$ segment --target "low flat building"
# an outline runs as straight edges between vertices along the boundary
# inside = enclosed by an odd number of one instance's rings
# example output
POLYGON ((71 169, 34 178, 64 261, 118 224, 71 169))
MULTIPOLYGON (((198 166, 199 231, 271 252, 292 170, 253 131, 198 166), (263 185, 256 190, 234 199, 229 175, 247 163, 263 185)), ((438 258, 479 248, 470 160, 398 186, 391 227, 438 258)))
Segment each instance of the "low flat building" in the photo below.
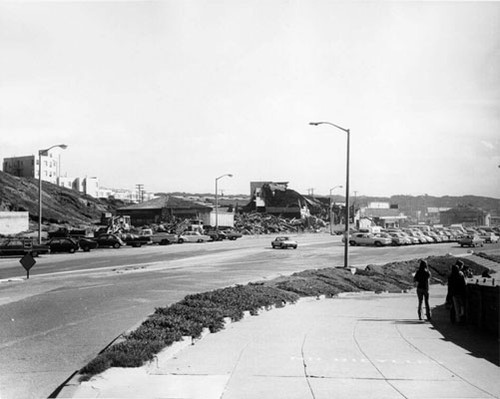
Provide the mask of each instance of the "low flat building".
POLYGON ((159 224, 175 218, 203 220, 206 214, 210 214, 213 208, 176 197, 163 195, 151 200, 117 209, 117 215, 130 215, 132 226, 140 226, 152 224, 159 224))

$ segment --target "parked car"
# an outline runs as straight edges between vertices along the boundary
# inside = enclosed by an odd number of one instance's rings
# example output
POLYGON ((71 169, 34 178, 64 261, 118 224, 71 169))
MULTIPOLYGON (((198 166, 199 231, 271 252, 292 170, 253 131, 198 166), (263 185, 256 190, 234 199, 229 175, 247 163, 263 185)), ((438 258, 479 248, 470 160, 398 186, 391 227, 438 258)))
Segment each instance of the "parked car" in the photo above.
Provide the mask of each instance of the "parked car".
POLYGON ((219 231, 212 230, 208 231, 205 231, 205 234, 211 237, 211 241, 221 241, 226 238, 225 237, 224 233, 223 233, 219 231))
POLYGON ((271 243, 273 249, 283 249, 290 248, 297 249, 298 245, 297 241, 293 240, 286 236, 279 236, 274 239, 271 243))
POLYGON ((94 240, 90 238, 86 237, 83 237, 78 240, 79 247, 85 252, 89 252, 92 249, 94 249, 98 247, 98 243, 94 240))
POLYGON ((430 231, 429 231, 424 234, 429 237, 434 240, 433 241, 437 243, 441 243, 443 242, 443 238, 438 234, 434 232, 430 231))
POLYGON ((143 245, 148 245, 152 243, 152 240, 150 236, 142 236, 135 234, 129 233, 125 233, 127 234, 122 234, 120 238, 124 241, 126 245, 134 247, 140 247, 143 245))
POLYGON ((50 250, 47 245, 35 243, 31 238, 10 237, 0 240, 0 256, 23 255, 30 253, 33 257, 37 257, 40 254, 47 254, 50 250))
POLYGON ((235 240, 242 237, 242 234, 231 230, 226 230, 224 231, 219 231, 219 235, 220 233, 222 235, 224 239, 233 240, 235 240))
POLYGON ((390 233, 385 233, 390 236, 392 240, 392 244, 397 246, 402 245, 408 245, 412 244, 412 242, 409 237, 408 237, 401 233, 397 232, 388 232, 390 233))
POLYGON ((98 237, 97 237, 96 241, 99 247, 111 247, 116 248, 116 249, 126 245, 127 244, 116 235, 114 234, 103 234, 98 237))
POLYGON ((379 246, 377 247, 392 245, 392 238, 373 234, 371 233, 357 233, 350 236, 348 241, 351 246, 361 245, 374 246, 379 246))
POLYGON ((408 229, 403 231, 409 236, 412 237, 412 241, 413 239, 415 243, 420 244, 424 244, 428 243, 428 241, 425 237, 418 233, 408 229))
POLYGON ((179 240, 180 236, 178 234, 166 232, 162 232, 156 231, 158 232, 153 233, 152 229, 143 229, 139 234, 140 237, 146 237, 150 239, 152 244, 166 245, 180 242, 179 240))
POLYGON ((76 252, 80 248, 79 244, 77 240, 73 238, 65 237, 67 238, 53 238, 46 242, 46 245, 48 245, 51 253, 62 252, 67 252, 72 253, 76 252))
POLYGON ((493 233, 489 232, 485 232, 485 233, 480 235, 480 238, 484 240, 485 243, 497 243, 500 239, 500 237, 497 235, 493 233))
POLYGON ((458 242, 459 243, 461 247, 467 246, 472 247, 481 246, 481 248, 484 244, 484 240, 482 239, 477 235, 470 235, 470 234, 461 238, 458 242))
POLYGON ((196 231, 189 231, 182 233, 182 234, 179 238, 179 243, 186 242, 193 242, 200 243, 205 242, 212 241, 212 239, 209 235, 205 235, 200 233, 196 231))

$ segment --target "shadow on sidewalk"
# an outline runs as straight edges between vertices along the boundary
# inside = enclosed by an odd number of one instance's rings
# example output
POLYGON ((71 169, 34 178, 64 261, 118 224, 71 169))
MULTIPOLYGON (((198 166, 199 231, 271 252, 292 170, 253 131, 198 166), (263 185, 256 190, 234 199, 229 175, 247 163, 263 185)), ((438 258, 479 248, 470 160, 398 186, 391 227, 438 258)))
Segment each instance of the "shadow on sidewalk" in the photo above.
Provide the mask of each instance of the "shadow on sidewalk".
POLYGON ((452 342, 470 352, 472 356, 484 359, 500 367, 500 350, 499 339, 493 334, 482 331, 475 326, 469 325, 451 324, 449 313, 444 304, 433 308, 432 313, 432 325, 438 332, 442 334, 445 340, 452 342))

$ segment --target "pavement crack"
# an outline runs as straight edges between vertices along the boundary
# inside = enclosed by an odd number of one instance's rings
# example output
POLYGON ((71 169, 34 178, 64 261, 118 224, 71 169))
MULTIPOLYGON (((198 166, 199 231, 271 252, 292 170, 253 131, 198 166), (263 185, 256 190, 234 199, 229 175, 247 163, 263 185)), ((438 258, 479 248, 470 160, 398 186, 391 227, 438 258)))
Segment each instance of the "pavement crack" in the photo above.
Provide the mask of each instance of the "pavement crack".
POLYGON ((221 399, 223 398, 232 379, 234 375, 235 371, 238 366, 240 362, 244 352, 247 348, 249 344, 248 342, 241 350, 233 368, 230 373, 230 375, 223 390, 222 391, 220 398, 221 399))
POLYGON ((352 334, 353 339, 358 349, 362 354, 371 364, 377 371, 381 376, 384 381, 392 388, 402 396, 403 398, 408 399, 408 397, 403 394, 395 385, 391 383, 391 381, 387 378, 376 364, 366 353, 362 348, 358 340, 357 341, 356 333, 360 320, 358 320, 355 325, 352 334))
POLYGON ((305 344, 307 337, 308 334, 306 333, 303 340, 301 347, 301 352, 303 367, 304 375, 310 391, 312 398, 314 399, 316 398, 310 382, 310 379, 307 370, 307 366, 305 358, 304 351, 305 344))

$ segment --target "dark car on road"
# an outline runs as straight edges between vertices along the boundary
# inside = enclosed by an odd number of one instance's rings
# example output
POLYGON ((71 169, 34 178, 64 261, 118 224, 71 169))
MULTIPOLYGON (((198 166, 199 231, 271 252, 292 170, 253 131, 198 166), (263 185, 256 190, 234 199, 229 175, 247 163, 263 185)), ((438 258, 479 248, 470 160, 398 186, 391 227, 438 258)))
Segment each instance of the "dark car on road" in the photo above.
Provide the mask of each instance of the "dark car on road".
POLYGON ((34 258, 40 254, 45 254, 49 252, 49 248, 47 245, 39 244, 35 243, 32 238, 26 238, 12 237, 10 238, 5 238, 0 241, 0 256, 23 255, 30 253, 34 258))
POLYGON ((126 243, 116 235, 114 234, 103 234, 98 237, 97 237, 96 241, 99 247, 112 247, 117 249, 121 247, 126 245, 126 243))

